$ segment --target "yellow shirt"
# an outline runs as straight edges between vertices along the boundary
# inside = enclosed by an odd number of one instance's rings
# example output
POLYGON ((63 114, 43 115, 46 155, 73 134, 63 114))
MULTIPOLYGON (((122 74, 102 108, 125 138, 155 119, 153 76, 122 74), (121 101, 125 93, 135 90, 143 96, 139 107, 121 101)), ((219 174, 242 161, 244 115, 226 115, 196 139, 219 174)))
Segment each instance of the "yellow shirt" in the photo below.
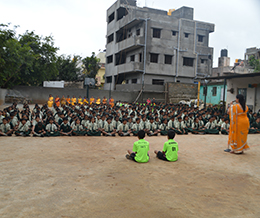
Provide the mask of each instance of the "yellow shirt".
POLYGON ((49 97, 48 103, 48 107, 52 107, 53 105, 53 97, 49 97))
POLYGON ((71 101, 72 105, 73 105, 77 102, 77 98, 72 98, 71 101))
POLYGON ((96 101, 96 104, 100 104, 101 101, 99 97, 96 101))

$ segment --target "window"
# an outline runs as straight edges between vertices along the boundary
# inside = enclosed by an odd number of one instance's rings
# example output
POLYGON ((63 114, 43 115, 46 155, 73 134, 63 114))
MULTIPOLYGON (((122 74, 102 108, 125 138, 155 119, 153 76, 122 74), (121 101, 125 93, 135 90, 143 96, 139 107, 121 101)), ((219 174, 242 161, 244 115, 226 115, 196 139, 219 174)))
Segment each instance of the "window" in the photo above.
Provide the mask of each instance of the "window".
POLYGON ((126 80, 126 84, 130 83, 129 82, 129 80, 126 80))
POLYGON ((216 96, 217 94, 217 87, 213 87, 212 92, 212 96, 216 96))
POLYGON ((142 53, 139 53, 139 62, 142 62, 142 53))
POLYGON ((177 31, 172 31, 172 36, 176 36, 177 35, 177 31))
POLYGON ((203 94, 204 96, 207 95, 207 86, 203 87, 203 94))
POLYGON ((137 29, 136 31, 136 35, 139 36, 140 34, 140 29, 137 29))
POLYGON ((107 43, 109 43, 113 41, 114 39, 114 33, 110 35, 107 37, 107 43))
POLYGON ((112 76, 108 76, 110 77, 106 77, 106 82, 108 83, 112 83, 112 76))
POLYGON ((194 58, 191 58, 183 57, 183 66, 188 66, 193 67, 194 58))
POLYGON ((113 55, 109 56, 107 58, 107 64, 114 62, 113 61, 113 55))
POLYGON ((164 80, 157 79, 153 79, 152 82, 153 85, 164 85, 164 80))
POLYGON ((201 64, 206 64, 207 63, 207 59, 201 59, 201 64))
POLYGON ((165 64, 172 64, 172 57, 174 56, 170 55, 165 55, 165 64))
POLYGON ((245 100, 246 103, 247 92, 247 88, 238 88, 238 94, 240 94, 244 96, 245 100))
POLYGON ((185 38, 188 38, 189 37, 189 33, 184 33, 185 38))
POLYGON ((157 54, 151 53, 150 56, 150 62, 153 63, 158 63, 158 58, 159 54, 157 54))
POLYGON ((130 61, 133 62, 135 61, 135 55, 131 55, 133 56, 130 56, 130 61))
POLYGON ((121 53, 117 53, 115 56, 115 64, 116 66, 119 65, 126 63, 126 53, 124 52, 119 52, 121 53))
POLYGON ((108 23, 112 22, 114 20, 115 16, 114 17, 115 13, 113 12, 108 18, 108 23))
POLYGON ((203 37, 205 36, 199 35, 198 36, 198 42, 203 42, 203 37))
POLYGON ((128 14, 128 11, 125 9, 127 8, 121 7, 117 10, 117 21, 121 19, 128 14))
POLYGON ((153 28, 153 38, 160 38, 161 36, 161 29, 159 29, 153 28))
POLYGON ((132 84, 136 84, 137 83, 137 79, 132 79, 131 82, 132 80, 132 84))

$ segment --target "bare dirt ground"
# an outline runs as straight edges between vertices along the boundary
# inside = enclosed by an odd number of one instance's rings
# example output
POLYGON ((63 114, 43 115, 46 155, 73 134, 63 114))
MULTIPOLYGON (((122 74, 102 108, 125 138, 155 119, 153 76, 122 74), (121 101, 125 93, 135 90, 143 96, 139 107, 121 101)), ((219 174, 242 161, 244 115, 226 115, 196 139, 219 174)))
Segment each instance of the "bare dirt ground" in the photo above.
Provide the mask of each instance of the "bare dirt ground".
POLYGON ((125 159, 126 150, 132 148, 135 137, 118 137, 113 138, 103 137, 91 137, 23 138, 18 137, 0 138, 0 217, 16 217, 20 218, 37 217, 47 218, 110 217, 223 217, 260 217, 260 135, 249 135, 248 141, 252 148, 243 155, 228 154, 223 151, 226 147, 227 136, 195 135, 175 136, 179 144, 179 161, 171 163, 158 160, 152 152, 155 149, 161 149, 166 138, 162 136, 146 138, 150 143, 150 154, 151 158, 149 163, 141 164, 125 159))

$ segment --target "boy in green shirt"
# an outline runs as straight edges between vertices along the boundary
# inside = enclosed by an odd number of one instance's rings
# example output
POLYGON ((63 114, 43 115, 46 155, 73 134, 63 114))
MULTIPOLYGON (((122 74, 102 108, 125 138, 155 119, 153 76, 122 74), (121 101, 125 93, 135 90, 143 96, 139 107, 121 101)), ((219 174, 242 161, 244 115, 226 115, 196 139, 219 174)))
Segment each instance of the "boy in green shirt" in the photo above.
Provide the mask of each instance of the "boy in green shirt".
POLYGON ((139 140, 134 143, 133 147, 133 151, 129 150, 128 149, 128 153, 126 156, 127 159, 132 160, 136 162, 143 163, 145 163, 149 161, 149 153, 148 155, 149 147, 149 141, 148 143, 145 139, 144 141, 145 133, 145 131, 143 130, 139 130, 137 134, 139 140))
POLYGON ((168 141, 164 143, 163 149, 162 152, 160 151, 155 150, 154 152, 157 156, 157 158, 166 161, 171 161, 169 162, 177 161, 178 159, 178 143, 174 140, 173 140, 175 136, 175 132, 173 130, 169 130, 168 133, 168 141))

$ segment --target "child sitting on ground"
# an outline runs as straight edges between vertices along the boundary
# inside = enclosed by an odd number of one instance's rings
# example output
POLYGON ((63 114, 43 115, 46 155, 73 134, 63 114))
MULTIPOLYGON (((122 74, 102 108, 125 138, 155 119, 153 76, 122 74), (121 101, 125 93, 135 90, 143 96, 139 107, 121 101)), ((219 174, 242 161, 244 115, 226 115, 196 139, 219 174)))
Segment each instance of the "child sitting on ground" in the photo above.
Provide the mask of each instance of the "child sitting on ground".
POLYGON ((133 147, 133 151, 129 150, 128 149, 128 153, 126 156, 127 159, 132 160, 136 162, 143 163, 145 163, 149 161, 149 153, 148 155, 149 147, 149 141, 148 143, 145 139, 144 141, 145 133, 145 131, 144 130, 140 130, 137 134, 139 140, 134 143, 133 147))
POLYGON ((168 133, 168 141, 164 143, 163 149, 162 152, 160 151, 155 150, 154 152, 157 156, 157 158, 166 161, 171 161, 169 162, 177 161, 178 159, 178 143, 174 140, 173 140, 175 136, 175 132, 173 130, 169 130, 168 133))

